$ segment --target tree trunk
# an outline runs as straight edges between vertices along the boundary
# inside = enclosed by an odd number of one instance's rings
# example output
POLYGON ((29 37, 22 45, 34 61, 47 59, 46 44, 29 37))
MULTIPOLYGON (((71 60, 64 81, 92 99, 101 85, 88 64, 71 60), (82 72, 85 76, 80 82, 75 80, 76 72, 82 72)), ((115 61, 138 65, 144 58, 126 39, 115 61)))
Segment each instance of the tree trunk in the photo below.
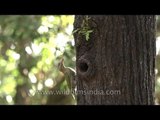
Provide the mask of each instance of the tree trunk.
POLYGON ((139 15, 138 16, 134 15, 123 16, 119 15, 109 16, 80 16, 75 16, 74 29, 75 32, 74 35, 76 47, 76 53, 77 62, 76 60, 77 77, 76 75, 77 82, 78 104, 86 104, 84 105, 92 104, 121 105, 149 105, 154 104, 155 77, 154 69, 155 67, 155 16, 139 15), (89 39, 86 39, 87 31, 92 30, 94 31, 89 33, 89 39), (82 34, 82 30, 86 32, 85 34, 82 34), (86 26, 88 29, 84 30, 86 26), (83 23, 86 22, 86 24, 83 23))

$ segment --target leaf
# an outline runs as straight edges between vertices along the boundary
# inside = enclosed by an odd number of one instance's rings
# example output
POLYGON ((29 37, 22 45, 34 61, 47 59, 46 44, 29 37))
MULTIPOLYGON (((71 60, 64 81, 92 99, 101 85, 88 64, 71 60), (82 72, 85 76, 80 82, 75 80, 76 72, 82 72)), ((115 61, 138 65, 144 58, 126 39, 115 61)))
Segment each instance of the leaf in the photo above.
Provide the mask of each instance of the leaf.
POLYGON ((73 34, 79 31, 81 29, 79 29, 79 28, 75 30, 71 33, 73 34))
POLYGON ((85 36, 86 32, 87 31, 81 30, 83 31, 79 31, 79 33, 84 34, 85 36))
POLYGON ((86 41, 90 40, 89 39, 89 35, 90 34, 86 33, 86 41))
POLYGON ((87 33, 89 33, 93 32, 93 30, 88 30, 87 33))
POLYGON ((86 35, 86 40, 88 41, 89 40, 89 36, 92 31, 93 33, 93 30, 90 30, 85 33, 86 35))

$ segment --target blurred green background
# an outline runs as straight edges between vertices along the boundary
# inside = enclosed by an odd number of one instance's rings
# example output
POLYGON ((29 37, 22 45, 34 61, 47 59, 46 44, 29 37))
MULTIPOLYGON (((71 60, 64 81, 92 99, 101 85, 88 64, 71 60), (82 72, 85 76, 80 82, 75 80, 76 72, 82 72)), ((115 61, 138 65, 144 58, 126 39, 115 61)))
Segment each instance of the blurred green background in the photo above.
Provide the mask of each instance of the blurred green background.
MULTIPOLYGON (((64 91, 68 89, 65 81, 60 83, 58 82, 64 80, 64 75, 56 68, 63 55, 65 61, 65 65, 71 67, 75 69, 75 61, 76 61, 74 45, 75 45, 72 34, 74 18, 74 15, 60 15, 46 16, 30 15, 26 16, 20 15, 1 15, 0 18, 0 104, 8 104, 39 105, 51 104, 62 105, 75 105, 76 101, 70 96, 66 94, 57 94, 53 95, 52 91, 64 91)), ((155 68, 156 76, 156 85, 155 104, 160 104, 160 41, 160 18, 158 15, 157 18, 156 49, 156 70, 155 68)))
POLYGON ((76 104, 76 101, 66 94, 58 95, 52 95, 50 91, 55 90, 63 91, 67 90, 67 86, 66 82, 59 83, 57 82, 64 78, 57 68, 58 63, 63 56, 65 61, 65 65, 70 67, 75 68, 75 55, 74 42, 72 34, 73 27, 74 17, 73 15, 67 16, 68 15, 50 16, 46 16, 30 15, 26 16, 20 15, 7 15, 3 16, 0 16, 0 104, 54 104, 76 104))

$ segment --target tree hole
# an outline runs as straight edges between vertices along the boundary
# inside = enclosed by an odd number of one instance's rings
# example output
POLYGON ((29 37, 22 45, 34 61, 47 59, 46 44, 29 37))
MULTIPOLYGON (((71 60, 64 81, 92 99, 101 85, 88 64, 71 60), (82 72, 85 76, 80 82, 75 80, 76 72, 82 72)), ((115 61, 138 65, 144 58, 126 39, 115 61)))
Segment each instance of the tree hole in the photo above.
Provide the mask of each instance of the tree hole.
POLYGON ((80 66, 80 71, 83 72, 87 72, 88 68, 88 64, 84 62, 80 63, 80 64, 79 68, 80 66))

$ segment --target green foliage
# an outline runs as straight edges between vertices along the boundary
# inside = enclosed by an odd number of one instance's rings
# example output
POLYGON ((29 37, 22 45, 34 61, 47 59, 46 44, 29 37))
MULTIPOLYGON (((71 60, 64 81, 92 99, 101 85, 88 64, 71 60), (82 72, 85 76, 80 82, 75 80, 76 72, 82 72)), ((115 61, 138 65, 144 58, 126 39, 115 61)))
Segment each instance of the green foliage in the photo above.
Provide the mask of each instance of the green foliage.
POLYGON ((86 16, 85 17, 82 22, 81 27, 82 28, 79 28, 73 31, 73 34, 77 32, 79 33, 77 34, 82 34, 80 35, 85 36, 86 41, 88 41, 91 33, 94 31, 90 29, 92 28, 89 27, 89 21, 90 17, 86 16))
MULTIPOLYGON (((75 57, 74 42, 72 34, 74 16, 61 15, 53 16, 38 16, 32 15, 28 16, 16 15, 9 15, 5 16, 0 16, 0 77, 0 103, 3 104, 46 104, 49 96, 50 95, 37 93, 36 91, 48 91, 56 86, 57 79, 60 79, 60 73, 57 68, 57 65, 59 61, 59 56, 63 55, 65 59, 65 64, 71 67, 75 67, 75 57)), ((66 84, 60 84, 60 88, 66 88, 66 84)))

